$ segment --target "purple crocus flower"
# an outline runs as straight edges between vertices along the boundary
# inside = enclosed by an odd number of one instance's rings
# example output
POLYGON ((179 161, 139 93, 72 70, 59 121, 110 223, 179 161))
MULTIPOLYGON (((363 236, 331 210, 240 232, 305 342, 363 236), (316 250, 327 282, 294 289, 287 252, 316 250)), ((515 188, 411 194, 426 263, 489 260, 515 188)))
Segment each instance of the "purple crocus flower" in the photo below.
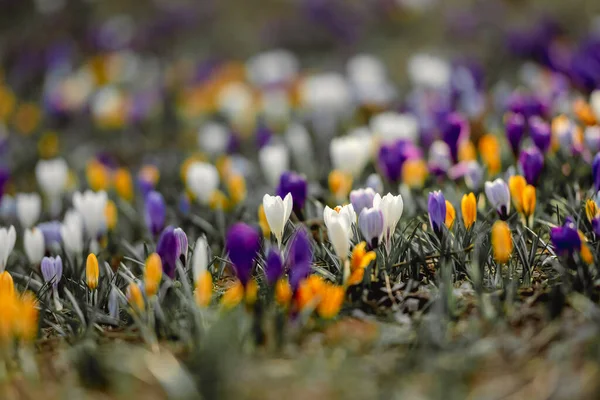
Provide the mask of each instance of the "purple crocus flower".
POLYGON ((542 153, 535 147, 531 147, 522 151, 519 158, 519 162, 522 169, 527 182, 532 185, 536 185, 543 168, 544 164, 544 157, 542 153))
POLYGON ((407 160, 422 157, 421 150, 412 143, 412 142, 404 140, 400 140, 390 144, 385 144, 380 147, 378 155, 378 163, 382 173, 383 173, 390 182, 397 182, 401 175, 403 163, 407 160))
POLYGON ((290 242, 289 253, 286 262, 287 260, 289 271, 289 280, 291 287, 294 292, 298 289, 300 282, 309 276, 311 271, 312 257, 312 250, 308 234, 306 230, 300 227, 294 234, 290 242))
POLYGON ((62 224, 58 221, 47 221, 49 222, 44 222, 37 225, 37 228, 40 229, 44 237, 44 242, 47 248, 50 248, 56 245, 60 245, 62 242, 61 228, 62 224))
POLYGON ((273 247, 269 251, 267 255, 266 263, 265 268, 265 276, 268 284, 273 285, 283 274, 284 269, 283 266, 283 261, 281 255, 277 249, 273 247))
POLYGON ((255 133, 256 141, 258 148, 261 148, 265 146, 270 142, 273 135, 271 130, 266 125, 261 123, 257 128, 255 133))
POLYGON ((292 193, 293 203, 293 209, 296 214, 301 214, 301 212, 304 207, 307 195, 307 180, 301 175, 292 171, 286 171, 281 176, 279 185, 277 189, 277 195, 283 199, 288 193, 292 193))
POLYGON ((254 264, 254 260, 260 248, 260 236, 258 230, 247 224, 239 222, 231 226, 227 233, 226 240, 226 244, 230 259, 234 266, 238 277, 244 286, 248 283, 251 277, 254 264))
POLYGON ((166 216, 166 205, 163 196, 158 192, 152 191, 147 194, 145 201, 145 219, 146 225, 153 236, 156 236, 164 228, 166 216))
POLYGON ((515 156, 519 153, 519 147, 525 131, 525 121, 524 117, 520 114, 512 113, 508 113, 505 117, 505 128, 507 139, 515 156))
POLYGON ((371 208, 373 205, 373 200, 376 193, 372 188, 362 189, 352 190, 350 193, 349 198, 355 212, 359 214, 363 209, 367 208, 371 208))
POLYGON ((566 254, 570 255, 577 251, 579 251, 581 247, 581 239, 577 229, 572 219, 569 216, 562 227, 556 227, 551 229, 550 238, 557 254, 566 254))
POLYGON ((56 288, 62 277, 63 272, 63 268, 62 261, 59 255, 54 258, 52 257, 43 257, 40 265, 43 278, 46 283, 51 283, 54 288, 56 288))
POLYGON ((10 177, 10 171, 7 167, 0 166, 0 197, 1 199, 4 193, 4 188, 7 182, 9 181, 10 177))
POLYGON ((179 197, 178 204, 178 208, 181 213, 185 216, 189 215, 191 207, 190 201, 188 196, 184 193, 182 193, 179 197))
POLYGON ((177 260, 179 259, 180 243, 173 227, 169 226, 162 232, 157 243, 156 252, 160 257, 162 262, 163 272, 172 279, 175 277, 176 265, 177 260))
POLYGON ((376 193, 382 193, 383 191, 383 183, 381 178, 379 174, 375 173, 371 173, 367 178, 366 183, 365 182, 366 187, 373 189, 376 193))
POLYGON ((443 227, 445 223, 446 213, 446 201, 444 196, 441 191, 435 191, 429 193, 428 202, 428 211, 430 223, 433 230, 437 235, 441 235, 443 227))
POLYGON ((592 219, 592 226, 593 230, 596 235, 600 235, 600 217, 596 217, 592 219))
POLYGON ((187 261, 188 245, 188 239, 186 233, 180 228, 176 228, 175 230, 174 228, 174 233, 178 240, 178 257, 176 258, 180 259, 183 258, 182 262, 185 264, 186 259, 187 261))
POLYGON ((377 208, 365 208, 360 213, 358 221, 358 224, 362 234, 367 242, 372 248, 376 248, 378 244, 379 238, 383 233, 384 227, 384 219, 382 211, 377 208))
POLYGON ((429 149, 429 154, 428 167, 431 174, 438 176, 443 176, 447 174, 452 166, 453 161, 452 160, 451 152, 449 146, 445 142, 440 140, 434 141, 429 149))
POLYGON ((469 133, 469 126, 467 121, 464 117, 457 113, 450 113, 447 117, 442 130, 442 138, 449 147, 452 158, 455 163, 458 159, 458 155, 459 145, 469 133))
POLYGON ((487 198, 490 203, 497 211, 501 219, 506 220, 508 217, 510 210, 510 191, 508 186, 504 180, 500 178, 498 178, 492 182, 485 182, 485 193, 487 198))
POLYGON ((593 159, 592 164, 592 175, 594 187, 596 192, 600 191, 600 153, 597 153, 593 159))
POLYGON ((541 118, 537 116, 533 116, 528 120, 530 129, 530 134, 533 142, 537 148, 544 153, 547 151, 550 146, 551 142, 551 129, 550 125, 541 118))

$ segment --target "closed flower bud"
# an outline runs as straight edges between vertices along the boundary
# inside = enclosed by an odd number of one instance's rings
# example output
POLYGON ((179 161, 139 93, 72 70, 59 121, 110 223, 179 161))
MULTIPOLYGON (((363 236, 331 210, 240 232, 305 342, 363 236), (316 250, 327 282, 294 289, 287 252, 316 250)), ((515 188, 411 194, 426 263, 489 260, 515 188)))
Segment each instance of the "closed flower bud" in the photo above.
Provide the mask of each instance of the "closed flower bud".
POLYGON ((490 203, 497 211, 501 219, 507 219, 510 211, 510 193, 508 185, 501 179, 499 178, 494 181, 485 183, 485 193, 487 198, 490 203))
POLYGON ((529 125, 531 138, 537 148, 543 153, 547 151, 550 146, 552 137, 551 136, 551 129, 550 125, 538 116, 534 116, 528 119, 529 125))
POLYGON ((95 254, 91 253, 87 256, 86 265, 86 281, 87 285, 90 290, 94 290, 98 287, 99 273, 99 266, 97 258, 95 254))
POLYGON ((484 163, 488 169, 490 175, 494 175, 500 172, 501 167, 500 148, 500 144, 497 137, 492 134, 485 134, 479 141, 478 145, 480 154, 484 163))
POLYGON ((174 231, 175 230, 172 226, 168 226, 161 234, 156 247, 156 252, 161 258, 163 272, 171 279, 175 279, 176 264, 180 254, 180 242, 174 231))
POLYGON ((16 206, 17 216, 22 227, 25 229, 32 227, 39 219, 41 211, 41 199, 38 193, 34 193, 28 194, 20 193, 16 195, 16 206))
POLYGON ((195 292, 195 296, 196 304, 201 307, 205 307, 209 305, 212 298, 213 281, 211 273, 207 270, 204 270, 198 277, 196 281, 195 292))
POLYGON ((158 192, 152 191, 146 196, 145 203, 145 221, 149 231, 154 237, 163 230, 165 224, 166 214, 166 205, 163 196, 158 192))
POLYGON ((507 113, 504 118, 505 127, 507 139, 510 145, 514 155, 518 154, 521 141, 525 132, 525 121, 524 117, 520 114, 514 113, 507 113))
POLYGON ((586 202, 585 207, 586 216, 589 222, 591 223, 598 215, 599 211, 597 203, 592 199, 588 199, 586 202))
POLYGON ((441 227, 445 224, 446 216, 446 201, 444 196, 441 191, 437 191, 429 193, 428 204, 428 212, 429 216, 430 224, 433 230, 437 235, 441 235, 442 231, 441 227))
POLYGON ((466 229, 470 229, 476 221, 477 217, 477 203, 475 195, 471 191, 471 193, 463 195, 461 202, 461 210, 463 222, 466 229))
POLYGON ((139 313, 145 311, 145 303, 142 291, 139 285, 135 282, 131 282, 127 287, 126 296, 129 304, 134 311, 139 313))
POLYGON ((382 197, 378 193, 374 196, 373 203, 373 208, 380 209, 383 214, 384 226, 383 238, 388 246, 390 244, 396 229, 398 223, 404 211, 404 202, 401 195, 397 195, 395 196, 389 193, 382 197))
POLYGON ((293 207, 293 199, 291 193, 288 193, 283 199, 279 196, 271 196, 267 194, 264 195, 262 204, 266 219, 270 228, 270 230, 276 238, 279 248, 281 248, 282 240, 285 227, 290 217, 293 207))
POLYGON ((203 162, 193 162, 187 170, 186 177, 186 185, 189 190, 201 204, 208 204, 214 191, 219 187, 219 177, 217 169, 211 164, 203 162))
POLYGON ((594 156, 592 164, 592 178, 594 187, 596 194, 600 189, 600 153, 598 153, 594 156))
POLYGON ((37 301, 35 295, 29 291, 24 293, 18 301, 18 314, 19 316, 16 333, 20 339, 26 342, 32 342, 36 338, 38 331, 38 326, 39 314, 37 301))
POLYGON ((305 177, 294 172, 289 171, 282 174, 280 178, 279 185, 277 189, 277 195, 283 199, 289 193, 291 193, 293 200, 293 210, 300 216, 306 200, 308 189, 307 181, 305 177))
POLYGON ((119 197, 128 202, 132 201, 134 196, 133 181, 130 173, 127 169, 123 168, 119 168, 115 173, 114 178, 114 187, 119 197))
POLYGON ((63 269, 62 261, 59 255, 55 258, 51 257, 44 257, 41 262, 41 267, 40 267, 45 283, 51 283, 54 288, 56 288, 62 277, 63 269))
POLYGON ((345 199, 352 188, 352 175, 343 172, 338 170, 334 170, 330 172, 328 177, 329 191, 334 195, 335 199, 339 201, 345 199))
POLYGON ((0 273, 0 293, 5 294, 12 296, 14 295, 15 291, 13 278, 12 277, 8 271, 4 271, 0 273))
POLYGON ((145 264, 144 275, 144 286, 147 297, 151 297, 155 295, 158 291, 162 277, 163 270, 162 266, 162 262, 160 256, 156 253, 151 253, 147 259, 145 264))
POLYGON ((522 199, 522 195, 524 190, 527 185, 527 183, 524 177, 519 175, 514 175, 509 178, 509 182, 510 194, 514 206, 517 212, 522 213, 523 211, 522 199))
POLYGON ((362 189, 352 190, 350 193, 350 201, 353 207, 354 211, 360 215, 361 211, 365 208, 372 208, 373 204, 374 197, 376 193, 372 188, 368 187, 366 189, 362 189))
POLYGON ((45 244, 43 232, 40 229, 34 228, 30 229, 26 229, 24 235, 24 246, 25 252, 31 264, 38 264, 44 256, 45 250, 45 244))
POLYGON ((384 230, 384 219, 383 212, 377 208, 370 208, 366 209, 363 209, 359 216, 358 224, 362 234, 365 239, 373 248, 377 247, 379 239, 382 235, 384 230))
POLYGON ((106 166, 101 162, 95 159, 87 163, 86 170, 86 176, 89 187, 94 191, 107 190, 110 185, 110 174, 106 166))
POLYGON ((114 202, 110 200, 108 200, 104 211, 105 213, 106 222, 106 226, 109 231, 112 231, 116 226, 118 219, 118 212, 116 206, 114 202))
POLYGON ((4 227, 0 228, 0 246, 0 272, 5 270, 8 259, 13 250, 15 244, 16 238, 16 232, 14 227, 10 226, 8 229, 4 227))
POLYGON ((284 172, 289 170, 289 155, 287 147, 281 143, 275 143, 262 147, 258 156, 260 165, 267 182, 270 186, 275 187, 280 180, 280 178, 284 172))
POLYGON ((507 263, 513 251, 513 243, 511 233, 507 223, 503 221, 496 221, 492 227, 491 240, 493 250, 494 258, 498 263, 503 264, 507 263))
POLYGON ((108 200, 106 192, 102 191, 98 192, 88 190, 83 193, 77 192, 73 193, 73 203, 74 207, 82 218, 85 230, 90 238, 95 239, 105 230, 107 226, 106 215, 105 211, 108 200))
POLYGON ((254 266, 254 260, 260 249, 260 239, 259 232, 253 227, 244 223, 238 222, 230 227, 226 236, 226 246, 229 253, 229 257, 234 265, 237 275, 242 284, 245 285, 250 281, 252 274, 252 270, 254 266))
POLYGON ((455 209, 451 203, 447 200, 446 201, 446 209, 445 224, 448 229, 451 230, 454 224, 454 222, 456 218, 456 213, 455 209))
POLYGON ((523 210, 523 214, 527 217, 531 216, 534 214, 536 203, 536 191, 535 187, 531 185, 527 185, 523 191, 521 201, 523 210))
POLYGON ((531 147, 522 151, 519 159, 519 163, 525 177, 528 183, 532 185, 536 185, 543 168, 544 164, 544 157, 542 153, 535 147, 531 147))
POLYGON ((571 255, 575 252, 580 250, 581 246, 581 240, 578 231, 571 217, 566 218, 563 226, 552 228, 550 232, 550 238, 555 250, 558 255, 571 255))

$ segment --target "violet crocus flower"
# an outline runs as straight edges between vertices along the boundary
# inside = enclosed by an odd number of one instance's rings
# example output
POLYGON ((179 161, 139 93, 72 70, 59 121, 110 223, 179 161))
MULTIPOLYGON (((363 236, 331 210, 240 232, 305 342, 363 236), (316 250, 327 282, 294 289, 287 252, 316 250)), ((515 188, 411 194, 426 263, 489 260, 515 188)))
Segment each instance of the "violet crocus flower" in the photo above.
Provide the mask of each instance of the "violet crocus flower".
POLYGON ((289 280, 292 290, 295 292, 298 288, 301 282, 310 275, 312 260, 312 250, 308 234, 304 228, 299 228, 294 234, 290 242, 289 252, 286 262, 287 260, 289 271, 289 280))
POLYGON ((581 246, 581 239, 572 218, 568 217, 562 227, 556 227, 551 229, 550 238, 557 254, 562 255, 566 254, 571 255, 575 252, 580 250, 581 246))
POLYGON ((271 130, 265 124, 261 123, 257 128, 255 134, 256 142, 259 149, 265 146, 270 142, 273 135, 271 130))
POLYGON ((525 121, 524 117, 520 114, 514 113, 508 113, 505 117, 505 126, 506 136, 509 143, 511 147, 512 151, 515 156, 519 153, 520 144, 522 139, 525 132, 525 121))
POLYGON ((265 276, 267 281, 269 285, 275 284, 278 279, 283 275, 284 270, 283 265, 283 261, 281 255, 277 249, 274 247, 269 250, 267 255, 265 269, 265 276))
POLYGON ((508 186, 505 181, 499 178, 491 182, 485 182, 485 193, 487 198, 490 203, 497 211, 501 219, 506 220, 510 211, 510 191, 508 186))
POLYGON ((146 226, 153 236, 156 236, 164 228, 166 216, 166 205, 163 196, 158 192, 152 191, 147 194, 145 201, 145 218, 146 226))
POLYGON ((188 239, 186 233, 180 228, 176 228, 175 230, 174 228, 174 233, 178 240, 178 259, 182 259, 182 262, 185 266, 186 259, 187 261, 188 245, 188 239))
POLYGON ((542 153, 535 147, 531 147, 522 151, 519 158, 519 163, 527 182, 528 183, 535 186, 538 180, 543 168, 544 164, 544 157, 542 153))
POLYGON ((180 243, 173 227, 169 226, 161 233, 156 248, 156 252, 160 257, 162 262, 163 272, 170 278, 174 280, 176 268, 176 263, 179 258, 180 243))
POLYGON ((442 234, 442 228, 445 224, 446 212, 446 201, 444 196, 441 191, 435 191, 429 193, 428 202, 428 211, 430 223, 433 230, 438 236, 442 234))
POLYGON ((49 221, 38 224, 37 227, 42 233, 44 237, 44 241, 46 248, 51 248, 60 245, 62 242, 61 228, 62 224, 58 221, 49 221))
POLYGON ((10 177, 10 171, 7 167, 0 166, 0 197, 1 199, 4 194, 4 188, 7 182, 9 181, 10 177))
POLYGON ((403 165, 406 160, 422 157, 421 150, 411 142, 404 140, 399 140, 394 143, 382 145, 379 150, 378 157, 378 163, 381 171, 389 181, 396 182, 400 179, 403 165))
POLYGON ((360 214, 363 209, 372 207, 374 198, 376 193, 373 189, 369 187, 365 189, 357 189, 350 192, 349 198, 355 212, 360 214))
POLYGON ((384 227, 384 217, 382 211, 377 208, 366 208, 359 214, 358 225, 362 234, 369 245, 373 248, 377 247, 379 239, 383 233, 384 227))
POLYGON ((593 230, 596 235, 600 235, 600 217, 594 217, 591 222, 593 230))
POLYGON ((447 117, 442 130, 442 138, 449 147, 452 158, 455 163, 458 159, 459 144, 469 135, 469 126, 467 121, 464 117, 457 113, 450 113, 447 117))
POLYGON ((51 283, 53 288, 56 288, 62 277, 63 272, 63 268, 62 261, 59 255, 54 258, 52 257, 43 257, 42 261, 40 266, 43 278, 46 283, 51 283))
POLYGON ((535 145, 541 152, 545 153, 550 146, 551 142, 551 129, 550 125, 541 118, 537 116, 533 116, 528 120, 529 124, 531 138, 535 145))
POLYGON ((231 226, 227 233, 226 240, 226 246, 229 253, 229 257, 233 264, 238 278, 245 287, 251 277, 254 264, 254 260, 260 248, 260 236, 258 230, 247 224, 239 222, 231 226))
POLYGON ((383 191, 383 182, 379 174, 375 173, 371 173, 367 178, 366 183, 365 182, 366 187, 373 189, 376 193, 382 193, 383 191))
POLYGON ((140 174, 137 178, 137 184, 138 188, 142 194, 142 197, 146 197, 149 193, 153 191, 155 187, 155 183, 142 174, 140 174))
POLYGON ((288 193, 292 193, 293 203, 293 209, 296 214, 301 214, 301 212, 304 207, 307 195, 307 182, 304 176, 292 171, 286 171, 281 175, 279 185, 277 189, 277 195, 283 199, 288 193))
POLYGON ((600 153, 597 153, 593 159, 592 164, 592 176, 594 187, 596 192, 600 191, 600 153))

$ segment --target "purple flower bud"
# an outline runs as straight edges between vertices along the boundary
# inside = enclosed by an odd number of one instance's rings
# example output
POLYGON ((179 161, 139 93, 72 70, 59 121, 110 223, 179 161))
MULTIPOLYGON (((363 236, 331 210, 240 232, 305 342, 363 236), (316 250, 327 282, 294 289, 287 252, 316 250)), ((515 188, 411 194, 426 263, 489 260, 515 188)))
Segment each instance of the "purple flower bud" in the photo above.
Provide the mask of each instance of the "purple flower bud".
POLYGON ((469 126, 467 121, 464 117, 457 113, 452 113, 447 116, 442 132, 442 137, 444 141, 449 147, 452 158, 455 163, 458 159, 459 143, 469 135, 469 126))
POLYGON ((551 130, 550 125, 541 118, 537 116, 529 118, 529 124, 531 137, 535 145, 540 151, 545 152, 547 151, 551 143, 551 130))
POLYGON ((373 200, 376 193, 373 189, 369 188, 364 189, 351 190, 349 197, 355 212, 359 214, 365 208, 371 208, 373 205, 373 200))
POLYGON ((166 216, 166 205, 163 196, 158 192, 152 191, 147 194, 145 201, 145 221, 148 229, 154 237, 164 228, 166 216))
POLYGON ((293 208, 296 213, 301 213, 305 203, 307 195, 307 181, 303 176, 292 171, 286 171, 281 176, 279 185, 277 189, 277 195, 283 199, 288 193, 292 193, 293 203, 293 208))
POLYGON ((491 204, 497 211, 501 219, 506 220, 510 211, 510 191, 508 186, 504 180, 499 178, 494 181, 485 183, 485 193, 488 200, 491 204))
POLYGON ((366 187, 373 189, 376 193, 382 193, 383 191, 383 183, 381 178, 377 173, 373 173, 368 176, 368 177, 366 181, 366 187))
POLYGON ((393 182, 397 182, 401 175, 403 163, 409 159, 420 158, 422 155, 420 149, 411 142, 404 140, 400 140, 390 144, 385 144, 380 147, 378 155, 378 160, 379 168, 389 181, 393 182))
POLYGON ((56 245, 60 245, 62 242, 61 228, 62 224, 57 221, 47 221, 49 222, 44 222, 37 225, 37 228, 40 229, 44 237, 44 241, 46 248, 50 248, 56 245))
POLYGON ((145 198, 150 192, 154 190, 155 186, 155 183, 143 175, 138 175, 137 180, 137 184, 138 188, 142 194, 142 197, 145 198))
POLYGON ((260 248, 260 236, 258 230, 251 226, 240 222, 231 226, 227 233, 226 240, 226 244, 230 259, 234 266, 238 277, 244 286, 247 284, 251 277, 254 264, 254 260, 260 248))
POLYGON ((300 227, 296 232, 290 242, 289 252, 287 260, 289 271, 289 280, 291 287, 294 292, 296 291, 301 281, 308 277, 311 271, 312 257, 312 250, 308 234, 306 230, 300 227))
POLYGON ((600 153, 597 153, 593 159, 592 164, 592 175, 594 187, 596 192, 600 191, 600 153))
POLYGON ((563 226, 552 228, 550 234, 550 238, 557 254, 566 254, 570 255, 577 251, 579 251, 581 247, 581 240, 577 229, 572 219, 567 217, 563 226))
POLYGON ((52 283, 53 288, 56 288, 62 277, 63 270, 62 261, 59 255, 55 258, 51 257, 44 257, 42 260, 40 265, 43 278, 46 283, 52 283))
POLYGON ((0 166, 0 197, 1 199, 4 193, 4 188, 7 182, 9 181, 10 177, 10 171, 8 168, 0 166))
POLYGON ((186 233, 180 228, 176 228, 175 230, 174 228, 174 233, 178 240, 178 257, 176 258, 180 259, 183 258, 183 261, 184 265, 187 259, 188 247, 188 239, 186 233))
POLYGON ((267 256, 265 268, 265 276, 268 284, 273 285, 283 274, 283 261, 279 252, 276 248, 271 248, 267 256))
POLYGON ((430 223, 433 230, 437 235, 441 235, 443 227, 445 223, 446 213, 446 204, 444 194, 440 191, 429 192, 428 203, 428 210, 430 223))
POLYGON ((600 235, 600 217, 596 217, 592 219, 592 226, 593 230, 596 235, 600 235))
POLYGON ((522 151, 519 158, 519 162, 522 169, 527 182, 532 185, 536 185, 544 165, 544 157, 542 153, 535 147, 531 147, 522 151))
POLYGON ((358 224, 362 234, 369 245, 373 248, 377 247, 379 238, 382 235, 384 227, 384 219, 382 211, 380 209, 372 208, 364 208, 359 216, 358 224))
POLYGON ((505 117, 505 128, 507 139, 515 156, 519 153, 519 147, 525 131, 525 121, 524 117, 520 114, 512 113, 508 113, 505 117))
POLYGON ((180 243, 176 235, 172 226, 165 228, 159 238, 156 249, 156 253, 160 256, 162 262, 163 272, 172 279, 175 277, 176 263, 179 257, 180 243))

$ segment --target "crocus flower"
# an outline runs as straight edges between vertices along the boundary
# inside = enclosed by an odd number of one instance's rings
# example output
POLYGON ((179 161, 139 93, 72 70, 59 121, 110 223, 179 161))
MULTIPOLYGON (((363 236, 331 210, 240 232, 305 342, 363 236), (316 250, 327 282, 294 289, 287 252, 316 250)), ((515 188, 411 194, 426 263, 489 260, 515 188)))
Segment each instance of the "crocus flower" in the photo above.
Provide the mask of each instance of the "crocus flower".
POLYGON ((304 228, 299 228, 291 239, 287 261, 289 264, 289 283, 294 293, 297 290, 301 282, 310 275, 312 260, 312 249, 308 233, 304 228))
POLYGON ((158 192, 152 191, 148 193, 145 199, 145 219, 146 225, 151 234, 154 236, 161 232, 165 225, 166 213, 166 205, 163 196, 158 192))
POLYGON ((293 209, 296 214, 300 216, 305 203, 307 195, 307 180, 301 175, 291 171, 283 173, 280 178, 279 185, 277 189, 277 195, 283 199, 287 194, 291 193, 293 201, 293 209))
POLYGON ((379 114, 373 117, 370 122, 370 127, 373 133, 384 143, 391 143, 399 141, 405 141, 415 143, 418 138, 418 121, 415 116, 408 114, 404 114, 388 111, 379 114))
POLYGON ((486 182, 485 187, 485 192, 488 200, 491 204, 497 211, 501 219, 505 220, 507 218, 510 211, 510 193, 509 188, 505 181, 499 178, 492 182, 486 182))
POLYGON ((521 141, 525 132, 525 121, 524 117, 520 114, 512 113, 507 113, 504 118, 505 128, 507 139, 511 147, 513 154, 516 155, 519 153, 519 149, 521 141))
POLYGON ((50 160, 40 160, 36 166, 36 170, 35 171, 38 184, 50 202, 51 213, 56 216, 60 212, 61 204, 60 197, 66 188, 68 176, 68 167, 65 160, 61 158, 50 160))
POLYGON ((592 162, 592 175, 594 187, 596 192, 600 191, 600 153, 597 153, 594 158, 592 162))
POLYGON ((561 227, 552 228, 550 234, 550 238, 557 254, 567 254, 571 255, 575 252, 580 250, 581 246, 581 240, 577 229, 572 219, 570 218, 566 218, 564 225, 561 227))
POLYGON ((382 193, 383 191, 383 182, 379 174, 373 173, 368 176, 365 185, 369 188, 373 189, 376 193, 382 193))
POLYGON ((343 261, 347 260, 351 236, 352 232, 350 219, 345 213, 333 211, 328 213, 327 208, 324 213, 324 219, 327 230, 329 240, 331 243, 337 256, 343 261))
POLYGON ((81 216, 83 220, 85 230, 90 238, 94 240, 106 229, 106 216, 105 211, 108 198, 106 192, 103 191, 95 192, 88 190, 83 193, 79 192, 75 192, 73 196, 73 206, 81 216))
POLYGON ((503 264, 507 263, 513 250, 513 243, 510 229, 507 223, 503 221, 496 221, 492 227, 491 236, 491 240, 494 257, 497 263, 503 264))
POLYGON ((360 214, 363 209, 367 208, 371 208, 373 205, 373 200, 376 193, 372 188, 367 187, 366 189, 359 189, 351 191, 349 197, 352 204, 353 208, 356 213, 360 214))
POLYGON ((447 116, 442 132, 442 137, 444 141, 449 147, 452 158, 454 162, 458 161, 458 151, 460 142, 469 136, 469 127, 468 123, 464 117, 457 113, 453 113, 447 116))
POLYGON ((344 206, 338 206, 332 209, 328 206, 326 206, 323 212, 323 217, 325 225, 328 226, 333 219, 340 216, 346 220, 348 226, 351 226, 357 222, 357 217, 352 205, 349 204, 344 206))
POLYGON ((86 283, 89 289, 93 291, 98 287, 99 273, 99 267, 98 260, 95 254, 90 253, 86 260, 86 283))
POLYGON ((441 235, 443 231, 442 230, 442 226, 445 225, 446 215, 446 201, 444 196, 441 191, 435 191, 429 193, 428 202, 428 211, 430 223, 433 230, 437 235, 441 235))
POLYGON ((45 251, 45 247, 44 236, 41 230, 36 228, 26 229, 24 233, 24 249, 27 256, 31 264, 36 264, 40 262, 44 255, 45 251))
POLYGON ((358 225, 365 240, 374 248, 378 246, 378 241, 384 230, 384 221, 383 212, 377 208, 364 208, 359 216, 358 225))
POLYGON ((356 245, 352 251, 350 266, 350 275, 346 283, 348 286, 360 284, 363 280, 365 267, 366 269, 372 261, 376 259, 376 255, 375 251, 366 251, 367 243, 365 242, 361 242, 356 245))
POLYGON ((0 166, 0 198, 4 198, 4 188, 7 182, 9 181, 10 177, 10 171, 7 167, 0 166))
POLYGON ((477 203, 475 195, 471 191, 471 193, 463 195, 461 202, 461 208, 462 218, 466 229, 470 229, 476 221, 477 215, 477 203))
POLYGON ((593 219, 597 217, 599 212, 598 206, 596 202, 592 199, 588 199, 585 204, 585 208, 586 216, 589 222, 591 223, 593 219))
POLYGON ((263 198, 263 207, 267 221, 271 231, 276 238, 279 248, 281 248, 282 239, 285 228, 291 214, 293 206, 293 201, 292 194, 288 193, 283 200, 280 196, 272 196, 265 194, 263 198))
POLYGON ((37 229, 41 231, 44 237, 44 241, 47 248, 51 248, 59 246, 63 242, 62 238, 61 229, 62 225, 57 221, 47 221, 49 222, 44 222, 37 225, 37 229))
POLYGON ((329 173, 328 180, 328 184, 330 192, 334 195, 334 199, 343 200, 347 198, 348 194, 352 188, 353 178, 350 174, 337 170, 333 170, 329 173))
POLYGON ((597 153, 600 149, 600 126, 589 126, 585 128, 584 135, 584 140, 586 148, 592 153, 597 153))
POLYGON ((245 287, 250 280, 254 264, 254 260, 260 248, 260 234, 254 227, 240 222, 231 226, 227 233, 226 240, 226 244, 229 256, 235 268, 238 278, 243 285, 245 287))
POLYGON ((188 167, 185 178, 187 187, 190 191, 201 204, 208 204, 214 191, 219 187, 219 176, 216 167, 211 164, 203 162, 194 162, 188 167))
POLYGON ((452 229, 454 222, 456 218, 456 212, 454 207, 447 199, 446 201, 446 209, 445 224, 448 229, 452 229))
POLYGON ((274 248, 271 248, 267 255, 265 267, 265 276, 267 281, 269 285, 274 285, 277 281, 283 274, 284 270, 283 266, 283 262, 280 252, 274 248))
POLYGON ((65 249, 70 254, 75 256, 79 254, 83 251, 83 220, 80 214, 76 210, 71 210, 66 213, 60 228, 60 236, 62 237, 65 249))
POLYGON ((533 215, 536 205, 536 191, 535 187, 531 185, 527 185, 524 189, 521 197, 521 201, 523 213, 525 217, 529 217, 533 215))
POLYGON ((391 240, 395 232, 398 223, 404 211, 404 204, 402 196, 400 195, 395 196, 389 193, 382 197, 378 194, 376 194, 373 200, 373 208, 380 209, 383 215, 384 224, 383 237, 388 247, 391 243, 391 240))
POLYGON ((402 167, 405 161, 409 159, 421 158, 421 150, 411 142, 402 140, 396 142, 382 145, 379 150, 378 157, 378 164, 381 171, 389 181, 396 182, 401 177, 402 167))
POLYGON ((181 259, 183 264, 187 261, 188 245, 188 239, 186 233, 180 228, 175 228, 174 232, 178 240, 178 259, 181 259))
POLYGON ((172 226, 169 226, 163 230, 159 238, 156 248, 156 253, 160 256, 162 263, 163 271, 169 278, 174 279, 176 269, 176 265, 179 255, 180 244, 172 226))
POLYGON ((527 185, 527 183, 524 177, 520 175, 514 175, 509 178, 509 185, 510 195, 514 206, 517 212, 521 213, 523 210, 523 206, 521 201, 522 199, 522 194, 524 190, 527 185))
POLYGON ((4 227, 0 228, 0 272, 4 271, 6 267, 7 261, 14 247, 16 239, 16 232, 13 226, 10 226, 8 229, 4 227))
POLYGON ((466 164, 466 170, 464 176, 465 183, 468 188, 472 190, 476 190, 480 189, 482 183, 484 178, 484 172, 480 165, 475 161, 471 161, 466 164))
POLYGON ((537 148, 543 153, 547 151, 550 146, 551 142, 551 129, 550 125, 541 118, 537 116, 529 118, 529 125, 531 138, 537 148))
POLYGON ((118 319, 119 315, 119 296, 118 291, 119 290, 114 287, 110 290, 108 298, 108 308, 109 314, 112 318, 117 319, 118 319))
POLYGON ((22 228, 26 229, 32 227, 39 219, 41 211, 41 199, 38 193, 27 194, 23 193, 19 193, 16 197, 16 209, 18 218, 22 228))
POLYGON ((536 185, 543 168, 544 164, 544 157, 542 153, 535 147, 531 147, 522 151, 519 157, 519 162, 524 175, 528 183, 532 185, 536 185))
POLYGON ((158 291, 162 279, 163 269, 162 262, 160 256, 156 253, 150 254, 145 263, 144 274, 144 285, 146 296, 151 297, 155 295, 158 291))
POLYGON ((333 138, 330 143, 329 151, 333 168, 344 172, 350 174, 354 177, 359 177, 369 161, 371 157, 371 144, 372 138, 369 133, 363 134, 359 132, 356 134, 349 134, 344 136, 333 138))
POLYGON ((268 184, 275 187, 280 180, 281 176, 284 172, 289 170, 289 155, 287 147, 282 143, 273 143, 265 146, 261 148, 258 155, 260 165, 268 184))
POLYGON ((52 257, 44 257, 41 262, 41 270, 45 283, 51 283, 53 288, 56 288, 62 277, 63 272, 63 268, 62 261, 59 255, 54 258, 52 257))
POLYGON ((213 283, 211 274, 208 270, 208 244, 205 236, 201 236, 197 241, 194 250, 192 265, 195 287, 195 299, 198 306, 205 307, 210 303, 212 296, 213 283))
POLYGON ((429 150, 429 158, 428 163, 429 169, 432 174, 440 176, 445 175, 453 164, 450 148, 446 142, 439 140, 435 140, 432 144, 429 150))
POLYGON ((139 171, 137 177, 137 185, 144 198, 150 192, 155 188, 160 176, 158 168, 154 165, 149 164, 142 167, 139 171))

